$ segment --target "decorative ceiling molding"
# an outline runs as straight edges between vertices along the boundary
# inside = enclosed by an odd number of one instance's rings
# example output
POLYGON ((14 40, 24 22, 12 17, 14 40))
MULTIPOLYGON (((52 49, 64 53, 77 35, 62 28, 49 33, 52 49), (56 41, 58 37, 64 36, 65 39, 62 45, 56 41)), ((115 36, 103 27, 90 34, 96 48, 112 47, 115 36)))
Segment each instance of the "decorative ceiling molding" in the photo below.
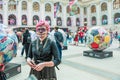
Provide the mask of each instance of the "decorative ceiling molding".
MULTIPOLYGON (((100 3, 100 0, 82 0, 84 1, 80 1, 79 4, 81 4, 81 5, 86 7, 92 4, 96 4, 100 3)), ((78 0, 78 1, 79 1, 80 0, 78 0)))
POLYGON ((92 1, 97 1, 95 0, 78 0, 78 2, 83 3, 88 3, 92 1))

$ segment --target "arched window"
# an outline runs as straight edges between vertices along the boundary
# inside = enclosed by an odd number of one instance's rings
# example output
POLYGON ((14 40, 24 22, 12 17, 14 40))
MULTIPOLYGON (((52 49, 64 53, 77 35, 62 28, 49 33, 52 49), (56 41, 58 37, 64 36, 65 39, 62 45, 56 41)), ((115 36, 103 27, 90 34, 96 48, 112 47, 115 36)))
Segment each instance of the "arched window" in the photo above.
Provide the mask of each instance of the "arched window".
POLYGON ((3 10, 3 2, 4 1, 0 0, 0 10, 3 10))
POLYGON ((108 20, 106 15, 103 15, 102 18, 102 25, 107 25, 108 24, 108 20))
POLYGON ((101 11, 106 11, 107 9, 107 4, 106 3, 102 3, 101 7, 101 11))
POLYGON ((54 3, 54 18, 58 17, 57 16, 57 13, 61 12, 60 11, 60 4, 61 3, 58 2, 54 3))
POLYGON ((70 9, 68 5, 66 9, 67 13, 71 12, 70 11, 70 9))
POLYGON ((38 12, 40 7, 39 8, 39 3, 38 2, 34 2, 33 5, 33 11, 38 12))
POLYGON ((15 11, 16 9, 16 4, 15 0, 9 0, 8 5, 8 10, 11 11, 15 11))
POLYGON ((0 13, 0 23, 3 23, 3 17, 0 13))
POLYGON ((114 16, 114 24, 120 24, 120 13, 116 13, 114 16))
POLYGON ((92 25, 96 25, 96 17, 92 17, 92 25))
POLYGON ((34 15, 33 18, 33 25, 36 25, 39 21, 39 17, 36 15, 34 15))
POLYGON ((16 25, 16 16, 12 14, 8 16, 8 25, 16 25))
POLYGON ((72 25, 71 20, 71 18, 69 16, 67 19, 67 26, 71 26, 72 25))
POLYGON ((96 12, 96 8, 94 4, 91 8, 91 13, 95 13, 96 12))
POLYGON ((120 9, 120 0, 114 0, 113 3, 113 9, 120 9))
POLYGON ((57 21, 55 22, 57 22, 57 26, 62 26, 62 22, 61 17, 57 17, 57 21))
POLYGON ((75 14, 80 14, 80 9, 81 8, 77 7, 77 13, 75 14))
POLYGON ((60 4, 60 7, 59 11, 62 12, 62 6, 60 4))
POLYGON ((27 25, 27 16, 26 15, 22 15, 22 25, 27 25))
POLYGON ((80 19, 78 18, 76 18, 76 26, 80 26, 80 19))
POLYGON ((48 16, 47 15, 45 19, 49 24, 50 26, 51 24, 51 18, 48 16))
POLYGON ((70 9, 70 14, 69 12, 70 16, 72 16, 78 14, 78 6, 79 5, 76 4, 72 5, 70 9))
POLYGON ((45 6, 45 11, 47 12, 51 12, 51 6, 48 2, 45 6))
POLYGON ((27 3, 28 2, 24 1, 22 3, 22 10, 27 10, 27 3))

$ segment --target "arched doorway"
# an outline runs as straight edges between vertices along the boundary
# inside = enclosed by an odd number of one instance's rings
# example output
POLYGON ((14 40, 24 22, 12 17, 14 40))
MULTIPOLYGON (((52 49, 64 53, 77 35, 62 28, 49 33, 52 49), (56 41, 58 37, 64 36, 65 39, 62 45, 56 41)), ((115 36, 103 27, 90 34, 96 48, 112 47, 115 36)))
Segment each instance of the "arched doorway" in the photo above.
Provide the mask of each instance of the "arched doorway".
POLYGON ((78 18, 76 18, 76 26, 80 26, 80 19, 78 18))
POLYGON ((107 17, 108 16, 104 15, 102 17, 102 25, 107 25, 108 23, 107 17))
POLYGON ((39 17, 36 15, 34 15, 33 18, 33 25, 36 25, 39 21, 39 17))
POLYGON ((57 21, 55 22, 57 22, 57 26, 62 26, 62 22, 61 17, 57 17, 57 21))
POLYGON ((0 23, 3 23, 3 17, 0 13, 0 23))
POLYGON ((26 15, 22 15, 22 25, 27 25, 27 16, 26 15))
POLYGON ((49 24, 50 26, 51 24, 51 18, 48 16, 47 15, 45 19, 49 24))
POLYGON ((14 14, 10 14, 12 15, 9 15, 8 20, 8 25, 16 25, 16 16, 14 14))
POLYGON ((69 16, 67 19, 67 26, 71 26, 71 18, 69 16))
POLYGON ((120 22, 120 13, 116 13, 114 16, 114 22, 115 24, 119 24, 120 22))
POLYGON ((92 25, 96 25, 96 17, 92 17, 92 25))

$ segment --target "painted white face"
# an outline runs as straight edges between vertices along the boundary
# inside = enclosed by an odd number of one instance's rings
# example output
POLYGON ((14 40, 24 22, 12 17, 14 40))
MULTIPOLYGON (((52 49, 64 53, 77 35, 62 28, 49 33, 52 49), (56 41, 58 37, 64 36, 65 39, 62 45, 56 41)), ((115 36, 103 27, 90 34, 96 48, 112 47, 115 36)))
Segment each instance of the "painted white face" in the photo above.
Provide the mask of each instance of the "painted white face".
POLYGON ((48 33, 48 32, 45 26, 41 26, 37 28, 39 29, 36 30, 36 32, 39 38, 40 37, 42 39, 46 37, 48 33))

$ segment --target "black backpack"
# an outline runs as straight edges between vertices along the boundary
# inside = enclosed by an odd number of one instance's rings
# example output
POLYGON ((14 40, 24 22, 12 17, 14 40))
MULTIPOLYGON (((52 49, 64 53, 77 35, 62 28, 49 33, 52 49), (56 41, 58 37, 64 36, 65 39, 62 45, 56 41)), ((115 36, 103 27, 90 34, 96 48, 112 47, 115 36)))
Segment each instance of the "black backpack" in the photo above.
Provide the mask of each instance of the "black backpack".
POLYGON ((56 32, 54 35, 57 42, 60 43, 58 42, 63 42, 63 36, 61 32, 56 32))
POLYGON ((31 36, 29 34, 27 37, 27 43, 31 43, 31 36))

